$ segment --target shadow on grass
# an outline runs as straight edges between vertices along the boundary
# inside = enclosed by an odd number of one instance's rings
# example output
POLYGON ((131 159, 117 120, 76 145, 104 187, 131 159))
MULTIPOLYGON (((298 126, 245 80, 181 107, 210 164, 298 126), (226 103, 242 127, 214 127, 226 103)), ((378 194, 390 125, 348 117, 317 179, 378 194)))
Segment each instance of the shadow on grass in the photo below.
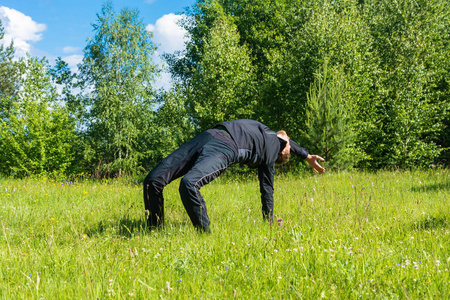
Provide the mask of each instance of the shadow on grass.
POLYGON ((411 188, 411 191, 416 192, 430 192, 445 191, 449 191, 450 189, 450 181, 446 180, 448 181, 443 181, 439 183, 429 184, 423 184, 415 186, 411 188))
POLYGON ((450 226, 450 222, 449 217, 445 216, 440 216, 436 217, 430 216, 422 220, 411 225, 416 229, 416 228, 420 230, 432 230, 436 229, 449 228, 450 226))
POLYGON ((99 221, 96 225, 86 228, 85 233, 89 236, 102 235, 107 234, 116 236, 120 236, 128 238, 132 237, 138 233, 149 232, 145 220, 139 219, 122 218, 118 220, 109 220, 107 221, 103 220, 99 221))
MULTIPOLYGON (((145 220, 143 219, 132 219, 124 217, 118 220, 112 220, 106 221, 102 220, 95 226, 86 229, 85 232, 88 236, 103 235, 110 235, 122 237, 126 238, 130 238, 136 235, 142 235, 151 234, 157 232, 165 232, 165 227, 153 229, 149 229, 145 220)), ((182 227, 187 225, 187 223, 183 221, 176 221, 176 220, 171 222, 166 226, 175 227, 182 227)))

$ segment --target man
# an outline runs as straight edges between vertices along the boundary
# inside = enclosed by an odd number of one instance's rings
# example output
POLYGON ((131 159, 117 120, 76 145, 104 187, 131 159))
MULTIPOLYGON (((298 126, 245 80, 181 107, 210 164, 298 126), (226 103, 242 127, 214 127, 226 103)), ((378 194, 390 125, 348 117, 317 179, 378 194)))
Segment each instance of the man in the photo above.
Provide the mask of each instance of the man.
POLYGON ((149 213, 147 223, 150 229, 164 224, 164 205, 163 188, 172 181, 182 176, 179 188, 180 195, 185 208, 194 226, 200 230, 209 231, 209 220, 204 199, 200 193, 200 188, 213 180, 226 170, 229 166, 235 163, 242 163, 254 168, 258 168, 262 206, 263 217, 273 219, 273 186, 275 170, 275 164, 281 164, 288 161, 291 152, 306 160, 316 173, 322 173, 326 170, 316 161, 324 159, 316 155, 310 155, 307 151, 288 137, 285 131, 274 132, 262 123, 252 120, 236 120, 221 123, 194 138, 183 145, 160 162, 147 176, 144 181, 144 198, 145 208, 149 213))

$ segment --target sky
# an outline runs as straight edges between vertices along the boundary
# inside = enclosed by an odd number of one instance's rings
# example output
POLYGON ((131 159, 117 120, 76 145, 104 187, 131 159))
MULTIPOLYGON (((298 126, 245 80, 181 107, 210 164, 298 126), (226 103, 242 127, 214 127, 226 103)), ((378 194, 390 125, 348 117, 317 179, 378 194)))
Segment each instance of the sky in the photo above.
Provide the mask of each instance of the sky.
MULTIPOLYGON (((73 71, 77 70, 77 64, 81 62, 83 57, 83 50, 87 43, 87 38, 94 37, 92 24, 96 22, 104 1, 98 0, 0 0, 0 17, 5 33, 4 39, 0 41, 8 46, 13 39, 17 57, 22 57, 27 53, 35 57, 46 57, 52 66, 58 56, 67 62, 73 71)), ((160 55, 164 53, 172 53, 179 50, 183 50, 186 39, 184 30, 176 24, 186 8, 192 6, 196 0, 112 0, 113 7, 117 15, 123 8, 139 9, 140 17, 147 30, 153 32, 153 42, 157 44, 158 48, 154 58, 155 63, 161 64, 160 55)), ((170 85, 170 75, 164 72, 154 87, 168 89, 170 85)))

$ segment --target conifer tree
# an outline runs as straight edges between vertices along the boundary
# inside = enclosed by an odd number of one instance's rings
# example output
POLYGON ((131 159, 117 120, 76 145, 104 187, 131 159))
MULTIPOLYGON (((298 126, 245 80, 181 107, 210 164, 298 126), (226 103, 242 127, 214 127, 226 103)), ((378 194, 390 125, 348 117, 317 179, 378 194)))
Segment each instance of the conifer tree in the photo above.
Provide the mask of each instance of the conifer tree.
POLYGON ((341 70, 337 68, 329 70, 327 58, 323 66, 320 71, 315 74, 315 79, 307 95, 306 112, 305 135, 309 150, 323 156, 330 167, 348 168, 353 166, 357 161, 358 157, 354 148, 354 134, 352 128, 352 106, 346 97, 346 84, 341 70))

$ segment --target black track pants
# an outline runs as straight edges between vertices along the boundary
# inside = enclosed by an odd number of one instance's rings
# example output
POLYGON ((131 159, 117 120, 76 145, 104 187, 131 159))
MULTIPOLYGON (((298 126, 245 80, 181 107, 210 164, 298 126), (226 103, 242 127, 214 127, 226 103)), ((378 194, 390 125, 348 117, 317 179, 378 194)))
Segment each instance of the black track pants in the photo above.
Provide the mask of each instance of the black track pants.
POLYGON ((164 159, 155 167, 151 171, 144 180, 144 198, 145 208, 149 213, 147 223, 150 228, 164 224, 164 204, 163 191, 164 187, 172 181, 184 175, 180 183, 179 191, 184 206, 194 226, 209 232, 209 219, 207 213, 205 201, 199 191, 202 186, 209 183, 225 171, 225 169, 236 161, 237 157, 237 152, 235 148, 231 146, 233 142, 226 134, 219 130, 213 129, 199 135, 183 145, 164 159))

